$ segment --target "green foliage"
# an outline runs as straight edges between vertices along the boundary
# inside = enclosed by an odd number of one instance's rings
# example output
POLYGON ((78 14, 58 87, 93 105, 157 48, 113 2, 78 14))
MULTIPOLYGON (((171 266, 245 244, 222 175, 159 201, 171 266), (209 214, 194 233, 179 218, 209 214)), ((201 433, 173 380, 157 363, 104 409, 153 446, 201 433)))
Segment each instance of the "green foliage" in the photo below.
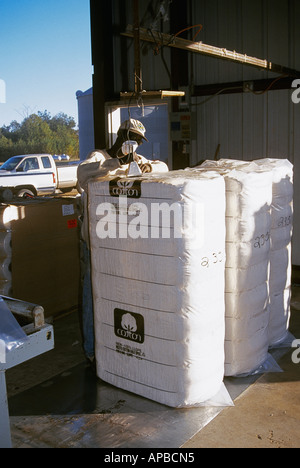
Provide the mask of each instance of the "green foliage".
POLYGON ((64 113, 60 113, 53 117, 46 111, 30 115, 20 123, 12 121, 10 125, 0 128, 0 161, 6 161, 9 157, 21 154, 48 153, 53 154, 66 154, 76 160, 79 156, 79 141, 78 132, 75 128, 76 124, 73 118, 68 116, 64 113))

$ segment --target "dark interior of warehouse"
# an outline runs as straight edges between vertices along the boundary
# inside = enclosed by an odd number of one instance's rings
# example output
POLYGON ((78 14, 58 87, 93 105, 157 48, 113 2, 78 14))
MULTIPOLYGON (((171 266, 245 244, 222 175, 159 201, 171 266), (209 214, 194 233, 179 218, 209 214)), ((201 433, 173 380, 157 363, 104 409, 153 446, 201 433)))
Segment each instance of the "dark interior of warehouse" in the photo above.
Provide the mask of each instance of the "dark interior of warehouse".
POLYGON ((92 89, 77 93, 79 128, 80 160, 73 166, 77 182, 50 195, 32 193, 0 191, 0 303, 3 326, 11 335, 0 332, 0 448, 105 448, 103 461, 142 463, 151 462, 199 462, 198 448, 300 448, 300 131, 300 35, 297 20, 300 16, 299 0, 90 0, 92 89))

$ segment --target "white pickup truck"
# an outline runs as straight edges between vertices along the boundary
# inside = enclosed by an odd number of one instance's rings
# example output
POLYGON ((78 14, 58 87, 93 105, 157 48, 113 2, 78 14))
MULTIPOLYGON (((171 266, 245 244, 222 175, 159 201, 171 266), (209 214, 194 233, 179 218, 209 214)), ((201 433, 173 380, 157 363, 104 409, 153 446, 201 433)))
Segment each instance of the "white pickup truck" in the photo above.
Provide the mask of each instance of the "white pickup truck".
POLYGON ((43 195, 53 195, 58 188, 63 192, 70 191, 77 186, 77 170, 79 161, 71 162, 61 162, 55 161, 52 155, 48 154, 32 154, 30 155, 21 155, 12 157, 5 162, 0 168, 0 191, 5 191, 7 196, 29 197, 43 195))

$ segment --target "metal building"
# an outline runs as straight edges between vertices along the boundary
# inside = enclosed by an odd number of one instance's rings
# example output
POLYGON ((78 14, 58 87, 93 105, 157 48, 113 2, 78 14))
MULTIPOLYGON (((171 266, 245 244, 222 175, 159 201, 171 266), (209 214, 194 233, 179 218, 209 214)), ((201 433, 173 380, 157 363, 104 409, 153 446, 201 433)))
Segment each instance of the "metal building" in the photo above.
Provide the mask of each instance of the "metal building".
MULTIPOLYGON (((300 106, 296 87, 300 68, 300 33, 296 23, 300 13, 300 6, 298 0, 254 0, 250 2, 243 0, 162 0, 152 1, 112 0, 100 2, 91 0, 93 77, 95 133, 95 147, 104 147, 107 143, 105 136, 108 130, 113 133, 115 115, 112 111, 123 105, 140 106, 140 102, 133 93, 136 89, 135 77, 140 72, 139 80, 142 89, 148 92, 162 90, 185 91, 185 98, 169 98, 159 101, 167 106, 169 119, 169 166, 174 169, 194 165, 203 159, 226 158, 251 160, 264 157, 277 158, 287 158, 294 164, 295 176, 295 201, 300 197, 298 180, 300 175, 300 136, 298 131, 300 120, 300 106), (185 39, 195 45, 204 44, 217 54, 204 54, 187 46, 183 51, 174 44, 185 39), (139 49, 134 38, 134 29, 127 26, 140 25, 139 49), (185 131, 179 128, 184 112, 186 116, 185 131), (119 95, 128 91, 128 98, 125 102, 119 95), (245 64, 235 58, 244 56, 245 64), (144 41, 143 30, 149 37, 144 41)), ((293 261, 294 265, 300 265, 300 249, 298 240, 300 235, 300 206, 295 202, 293 261)), ((153 93, 151 101, 143 100, 144 105, 158 103, 153 93)))

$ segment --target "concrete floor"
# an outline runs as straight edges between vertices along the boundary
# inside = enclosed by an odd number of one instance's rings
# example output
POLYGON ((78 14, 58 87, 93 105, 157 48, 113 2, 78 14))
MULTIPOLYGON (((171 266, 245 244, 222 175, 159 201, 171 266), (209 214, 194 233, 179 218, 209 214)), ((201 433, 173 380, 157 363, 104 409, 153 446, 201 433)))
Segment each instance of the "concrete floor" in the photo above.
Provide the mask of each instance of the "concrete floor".
MULTIPOLYGON (((81 339, 77 312, 54 320, 55 344, 54 350, 8 371, 6 375, 10 410, 13 447, 17 448, 70 447, 177 448, 181 447, 192 450, 196 448, 300 448, 300 364, 293 364, 291 355, 294 350, 275 350, 275 358, 284 372, 267 374, 250 379, 226 379, 226 385, 235 403, 235 407, 185 410, 174 410, 125 392, 113 388, 96 379, 91 368, 87 367, 81 347, 81 339)), ((300 340, 300 287, 293 287, 291 333, 300 340)))
MULTIPOLYGON (((235 407, 227 408, 217 416, 214 420, 182 447, 187 448, 300 448, 300 363, 296 365, 292 360, 292 354, 294 350, 289 350, 282 358, 277 361, 284 373, 264 374, 240 396, 235 401, 235 407)), ((295 338, 300 339, 300 287, 293 287, 292 318, 290 329, 295 338)))

